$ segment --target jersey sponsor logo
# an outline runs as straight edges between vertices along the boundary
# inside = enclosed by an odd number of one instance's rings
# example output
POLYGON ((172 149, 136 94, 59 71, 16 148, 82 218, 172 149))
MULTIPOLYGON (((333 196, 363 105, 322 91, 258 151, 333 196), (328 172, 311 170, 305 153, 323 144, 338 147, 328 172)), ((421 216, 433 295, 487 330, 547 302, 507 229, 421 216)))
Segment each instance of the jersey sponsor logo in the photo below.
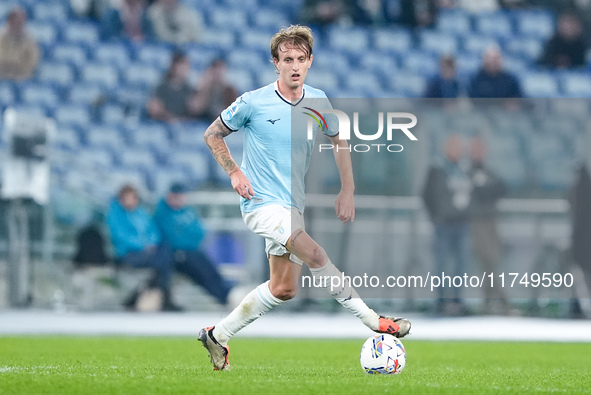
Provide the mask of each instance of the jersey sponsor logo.
POLYGON ((275 123, 276 122, 280 120, 282 118, 279 118, 274 120, 272 119, 268 119, 267 122, 269 122, 274 125, 275 123))

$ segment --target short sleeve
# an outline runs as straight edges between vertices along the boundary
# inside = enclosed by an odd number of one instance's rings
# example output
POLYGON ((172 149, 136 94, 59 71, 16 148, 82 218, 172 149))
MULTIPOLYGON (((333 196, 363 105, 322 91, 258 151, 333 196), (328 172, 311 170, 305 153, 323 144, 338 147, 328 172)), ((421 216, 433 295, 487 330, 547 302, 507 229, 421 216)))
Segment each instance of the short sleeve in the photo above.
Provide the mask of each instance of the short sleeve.
POLYGON ((252 96, 249 91, 239 97, 227 108, 221 113, 220 118, 221 120, 227 128, 233 131, 237 131, 250 120, 252 109, 252 104, 251 102, 252 96))

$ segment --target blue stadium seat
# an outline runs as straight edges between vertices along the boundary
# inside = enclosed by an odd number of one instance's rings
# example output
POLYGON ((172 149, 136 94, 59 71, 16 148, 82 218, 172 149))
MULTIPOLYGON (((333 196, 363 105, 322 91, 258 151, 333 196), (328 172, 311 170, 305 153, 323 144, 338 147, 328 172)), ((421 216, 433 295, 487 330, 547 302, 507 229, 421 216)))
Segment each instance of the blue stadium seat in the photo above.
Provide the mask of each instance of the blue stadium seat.
POLYGON ((560 76, 561 83, 564 94, 570 97, 574 97, 587 98, 591 97, 591 78, 588 73, 578 72, 567 72, 560 76))
POLYGON ((59 2, 51 1, 49 2, 37 2, 32 6, 33 16, 34 20, 41 21, 48 21, 58 23, 62 23, 68 19, 68 10, 65 2, 59 2))
POLYGON ((254 30, 247 30, 239 35, 240 44, 248 48, 255 48, 264 51, 267 55, 268 53, 267 57, 270 58, 270 51, 269 47, 270 35, 266 32, 254 30))
POLYGON ((4 1, 0 2, 0 20, 4 21, 13 7, 19 5, 19 2, 14 0, 13 1, 7 0, 9 1, 4 1))
POLYGON ((257 88, 254 82, 254 80, 251 72, 243 69, 237 68, 232 68, 228 67, 227 72, 227 77, 228 81, 232 83, 236 88, 240 92, 244 92, 252 90, 257 88))
POLYGON ((129 147, 125 149, 125 151, 120 157, 120 165, 122 168, 135 169, 140 169, 145 171, 149 171, 157 167, 157 161, 152 150, 148 148, 129 147))
POLYGON ((186 51, 186 53, 189 58, 191 65, 192 69, 200 71, 205 70, 211 63, 214 60, 220 56, 220 51, 213 49, 206 48, 201 45, 197 45, 193 46, 189 46, 186 51))
POLYGON ((315 49, 315 54, 312 69, 310 72, 310 75, 319 69, 326 70, 339 74, 346 73, 351 66, 349 60, 342 52, 323 47, 321 48, 315 49))
POLYGON ((95 167, 101 169, 110 169, 113 165, 113 156, 111 151, 103 148, 91 147, 80 149, 79 154, 79 158, 84 158, 84 161, 89 168, 95 167))
POLYGON ((169 140, 169 133, 165 125, 157 123, 153 124, 144 124, 134 128, 130 128, 129 132, 131 141, 132 141, 134 146, 141 147, 152 147, 162 149, 166 149, 171 144, 169 140))
POLYGON ((74 128, 68 127, 59 127, 52 143, 54 146, 60 149, 65 150, 72 152, 76 152, 80 147, 80 138, 78 132, 74 128))
MULTIPOLYGON (((210 169, 209 167, 210 163, 209 159, 210 155, 203 151, 189 150, 175 150, 175 153, 168 160, 169 165, 174 166, 181 166, 185 168, 190 177, 191 184, 192 183, 200 184, 205 182, 209 179, 210 169)), ((237 159, 234 153, 232 153, 235 160, 237 159)))
MULTIPOLYGON (((258 10, 252 14, 252 18, 255 26, 265 29, 269 30, 277 30, 281 27, 289 25, 288 18, 280 9, 264 8, 258 10)), ((267 41, 270 39, 267 35, 267 41)))
POLYGON ((180 147, 195 147, 195 149, 207 149, 203 137, 204 132, 210 124, 210 122, 193 122, 179 125, 173 125, 172 133, 174 145, 180 147))
POLYGON ((104 98, 109 93, 101 87, 95 84, 81 83, 73 86, 68 94, 68 101, 72 104, 81 104, 88 105, 93 104, 104 98))
POLYGON ((481 65, 482 61, 481 56, 479 55, 468 53, 463 53, 456 56, 456 69, 458 74, 462 77, 469 77, 478 71, 481 65))
POLYGON ((61 44, 54 47, 52 53, 52 59, 56 61, 64 62, 68 62, 72 64, 77 67, 80 67, 87 62, 87 54, 85 49, 76 44, 71 44, 59 43, 61 44))
POLYGON ((471 24, 470 17, 468 13, 460 9, 455 9, 453 10, 442 10, 438 16, 436 26, 439 31, 450 33, 463 36, 469 34, 471 30, 471 24))
POLYGON ((229 50, 234 48, 236 44, 235 35, 234 31, 230 30, 226 28, 208 28, 203 35, 203 43, 216 48, 219 49, 229 50))
POLYGON ((39 66, 37 73, 37 77, 39 81, 43 83, 56 84, 62 86, 69 86, 75 81, 75 76, 72 67, 68 63, 54 62, 42 62, 39 66))
POLYGON ((137 58, 141 63, 155 67, 161 70, 167 70, 170 63, 172 55, 172 51, 169 47, 161 45, 143 45, 137 52, 137 58))
POLYGON ((259 52, 254 51, 250 49, 237 48, 237 49, 233 51, 227 56, 226 61, 229 68, 242 69, 256 73, 260 72, 263 68, 267 67, 271 67, 270 62, 266 59, 260 56, 259 52))
POLYGON ((61 101, 58 94, 54 89, 49 86, 41 86, 37 84, 28 84, 21 89, 21 100, 24 104, 29 105, 41 105, 47 108, 55 108, 59 105, 61 101))
POLYGON ((543 49, 543 41, 539 39, 530 37, 515 37, 506 41, 504 47, 507 52, 513 55, 518 56, 524 56, 533 61, 537 60, 541 56, 543 49))
POLYGON ((100 111, 100 115, 102 122, 106 125, 110 125, 122 123, 126 120, 127 116, 125 112, 124 107, 120 104, 106 104, 101 107, 100 111))
POLYGON ((520 74, 527 71, 529 69, 529 65, 527 61, 523 60, 523 58, 510 56, 504 56, 503 61, 504 68, 508 71, 515 74, 520 74))
MULTIPOLYGON (((85 137, 86 143, 89 147, 102 148, 107 149, 113 152, 122 151, 122 148, 126 146, 126 143, 118 128, 114 126, 92 126, 86 130, 85 137)), ((123 155, 123 157, 127 151, 127 147, 123 155)))
POLYGON ((361 28, 337 28, 339 27, 329 29, 329 46, 338 50, 343 50, 358 53, 369 47, 369 34, 368 30, 361 28))
POLYGON ((412 47, 412 38, 408 30, 396 29, 375 29, 373 37, 373 43, 375 48, 377 49, 401 53, 405 53, 412 47))
POLYGON ((189 176, 187 170, 185 170, 184 166, 171 166, 167 167, 157 167, 151 175, 154 194, 159 198, 166 194, 168 192, 171 185, 176 182, 187 182, 190 177, 189 176))
POLYGON ((47 110, 44 106, 40 105, 29 105, 21 103, 17 103, 10 106, 19 112, 27 114, 33 117, 44 117, 48 116, 47 110))
POLYGON ((16 96, 12 84, 8 81, 0 81, 0 106, 4 106, 11 105, 16 101, 16 96))
POLYGON ((99 39, 99 34, 97 26, 93 23, 89 22, 72 22, 64 26, 63 33, 65 39, 70 42, 75 43, 83 43, 90 46, 95 46, 99 39))
POLYGON ((554 33, 555 27, 555 22, 551 12, 535 10, 529 11, 517 11, 513 13, 516 20, 517 28, 518 33, 540 39, 547 39, 554 33))
POLYGON ((163 74, 158 68, 145 64, 132 63, 123 72, 123 79, 128 86, 139 87, 145 89, 151 89, 155 88, 162 78, 163 74))
POLYGON ((306 83, 316 88, 323 90, 327 92, 333 92, 337 89, 341 88, 339 81, 335 73, 329 70, 316 68, 316 69, 310 71, 306 79, 306 83))
POLYGON ((508 14, 503 12, 497 12, 493 13, 485 13, 476 16, 476 31, 480 34, 487 36, 490 36, 498 38, 506 38, 512 36, 513 30, 512 22, 508 14))
POLYGON ((129 168, 115 167, 108 173, 108 187, 111 191, 111 195, 115 194, 124 184, 131 184, 137 188, 141 196, 146 196, 150 186, 146 176, 146 172, 142 170, 129 168))
POLYGON ((56 43, 58 37, 58 33, 56 27, 50 23, 44 22, 40 22, 32 21, 27 24, 27 29, 31 34, 37 41, 39 43, 46 46, 50 46, 56 43))
POLYGON ((398 66, 397 60, 394 56, 390 56, 387 54, 380 53, 379 51, 367 51, 365 55, 361 57, 359 66, 366 72, 368 71, 380 74, 380 75, 385 76, 392 74, 397 72, 398 66))
POLYGON ((520 75, 520 80, 523 92, 528 97, 536 97, 540 98, 549 97, 555 97, 558 93, 558 84, 556 79, 553 74, 541 72, 528 72, 520 75))
POLYGON ((209 18, 212 25, 218 29, 239 31, 248 30, 248 16, 246 12, 241 9, 245 5, 242 5, 238 8, 218 7, 210 12, 209 18))
POLYGON ((394 74, 390 79, 390 88, 394 91, 403 93, 411 97, 422 97, 424 94, 426 89, 427 79, 413 72, 409 71, 402 71, 394 74))
POLYGON ((410 52, 402 59, 402 63, 403 68, 423 76, 431 77, 437 73, 439 69, 439 63, 438 58, 431 53, 427 52, 416 51, 414 52, 410 52))
POLYGON ((488 36, 474 35, 470 35, 465 37, 463 45, 464 51, 468 52, 477 53, 479 54, 483 52, 488 48, 495 45, 498 45, 498 41, 493 38, 488 36))
POLYGON ((87 106, 81 105, 72 104, 70 105, 63 105, 58 107, 55 112, 55 118, 58 124, 58 128, 62 125, 67 126, 75 126, 86 127, 91 123, 91 118, 89 110, 87 106))
MULTIPOLYGON (((255 76, 257 80, 257 86, 264 86, 270 84, 278 79, 278 75, 275 71, 274 66, 269 63, 267 66, 258 73, 255 76)), ((317 71, 315 66, 312 71, 310 71, 307 78, 317 71)), ((243 92, 239 92, 240 95, 243 92)), ((308 80, 305 81, 308 83, 308 80)))
POLYGON ((425 30, 420 33, 421 49, 428 51, 434 52, 442 55, 445 54, 455 54, 458 49, 458 43, 456 37, 452 34, 436 32, 436 31, 425 30))
POLYGON ((119 76, 115 67, 108 64, 102 64, 88 63, 81 71, 81 77, 82 81, 91 84, 96 84, 106 89, 116 88, 119 82, 119 76))
POLYGON ((97 63, 106 64, 110 64, 115 66, 120 69, 124 69, 128 66, 130 62, 130 58, 126 46, 121 44, 112 43, 108 44, 102 44, 96 48, 93 52, 94 59, 97 63))
POLYGON ((377 77, 372 73, 363 70, 359 70, 351 69, 349 75, 344 80, 346 84, 346 88, 352 90, 360 92, 360 93, 370 97, 379 95, 383 90, 383 85, 377 77))

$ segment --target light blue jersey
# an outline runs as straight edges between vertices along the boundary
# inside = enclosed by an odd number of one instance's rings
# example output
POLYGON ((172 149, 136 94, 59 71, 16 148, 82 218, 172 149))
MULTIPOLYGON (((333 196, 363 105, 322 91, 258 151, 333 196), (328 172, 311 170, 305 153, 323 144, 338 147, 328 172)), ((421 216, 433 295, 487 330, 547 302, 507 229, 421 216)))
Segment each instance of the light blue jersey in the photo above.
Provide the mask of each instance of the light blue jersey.
MULTIPOLYGON (((330 103, 323 91, 304 85, 302 98, 296 103, 292 103, 281 95, 275 82, 259 89, 245 93, 219 115, 222 121, 230 130, 237 131, 243 126, 246 132, 241 170, 251 182, 255 195, 251 200, 241 198, 241 212, 251 212, 266 205, 278 204, 287 208, 294 207, 299 211, 303 212, 305 202, 304 177, 307 171, 315 139, 308 139, 306 126, 309 118, 304 114, 307 110, 302 106, 302 100, 306 98, 305 105, 321 109, 331 109, 330 103)), ((331 127, 326 134, 333 136, 337 134, 336 128, 331 127)))

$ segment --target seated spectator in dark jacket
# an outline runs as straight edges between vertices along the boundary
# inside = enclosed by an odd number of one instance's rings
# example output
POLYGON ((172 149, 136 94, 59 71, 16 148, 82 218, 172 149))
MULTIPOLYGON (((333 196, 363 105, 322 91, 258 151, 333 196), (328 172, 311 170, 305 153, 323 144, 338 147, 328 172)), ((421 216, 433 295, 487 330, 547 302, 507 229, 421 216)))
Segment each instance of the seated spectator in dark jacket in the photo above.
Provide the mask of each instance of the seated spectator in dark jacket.
POLYGON ((167 72, 163 79, 156 88, 152 97, 147 104, 148 113, 151 118, 171 123, 182 121, 193 117, 193 112, 191 108, 191 103, 194 93, 194 89, 189 85, 188 78, 190 71, 190 63, 188 57, 181 53, 174 53, 171 63, 167 72))
POLYGON ((102 22, 103 34, 106 39, 126 37, 134 41, 141 41, 147 39, 153 38, 151 24, 147 16, 147 6, 145 0, 123 0, 118 7, 113 7, 107 10, 102 18, 102 22))
POLYGON ((320 27, 324 27, 333 24, 341 23, 347 17, 349 9, 349 1, 333 0, 304 0, 300 13, 300 18, 304 23, 320 27))
POLYGON ((427 98, 458 98, 460 91, 460 85, 456 75, 455 60, 453 56, 448 55, 442 57, 440 61, 440 74, 434 77, 428 84, 424 97, 427 98))
POLYGON ((586 43, 582 33, 583 33, 582 23, 576 15, 568 13, 563 15, 559 18, 557 30, 553 37, 547 42, 542 56, 540 60, 540 64, 556 69, 581 67, 585 65, 586 51, 586 43))
POLYGON ((192 109, 197 117, 202 118, 211 122, 217 118, 221 112, 225 109, 235 100, 238 95, 236 88, 226 79, 226 63, 220 58, 213 61, 209 67, 205 70, 198 83, 196 93, 192 102, 192 109))
MULTIPOLYGON (((174 267, 172 252, 169 246, 163 240, 157 227, 146 210, 139 206, 139 198, 137 190, 132 185, 125 185, 120 191, 117 198, 112 200, 107 217, 107 221, 117 261, 121 264, 139 268, 151 268, 155 269, 155 275, 150 285, 162 291, 163 299, 162 310, 179 310, 176 306, 172 304, 170 296, 170 282, 174 267)), ((130 307, 135 304, 135 300, 139 294, 139 290, 126 304, 130 307)))
POLYGON ((174 251, 176 270, 191 278, 193 282, 202 286, 223 305, 227 304, 230 287, 220 274, 216 265, 200 248, 201 243, 205 236, 206 232, 196 211, 187 205, 186 186, 179 183, 174 183, 166 197, 159 202, 153 219, 161 231, 165 241, 169 244, 174 251))
POLYGON ((473 98, 522 98, 522 93, 520 84, 514 75, 508 72, 503 69, 503 59, 498 47, 490 47, 484 52, 483 56, 482 67, 472 79, 469 88, 469 95, 473 98))

